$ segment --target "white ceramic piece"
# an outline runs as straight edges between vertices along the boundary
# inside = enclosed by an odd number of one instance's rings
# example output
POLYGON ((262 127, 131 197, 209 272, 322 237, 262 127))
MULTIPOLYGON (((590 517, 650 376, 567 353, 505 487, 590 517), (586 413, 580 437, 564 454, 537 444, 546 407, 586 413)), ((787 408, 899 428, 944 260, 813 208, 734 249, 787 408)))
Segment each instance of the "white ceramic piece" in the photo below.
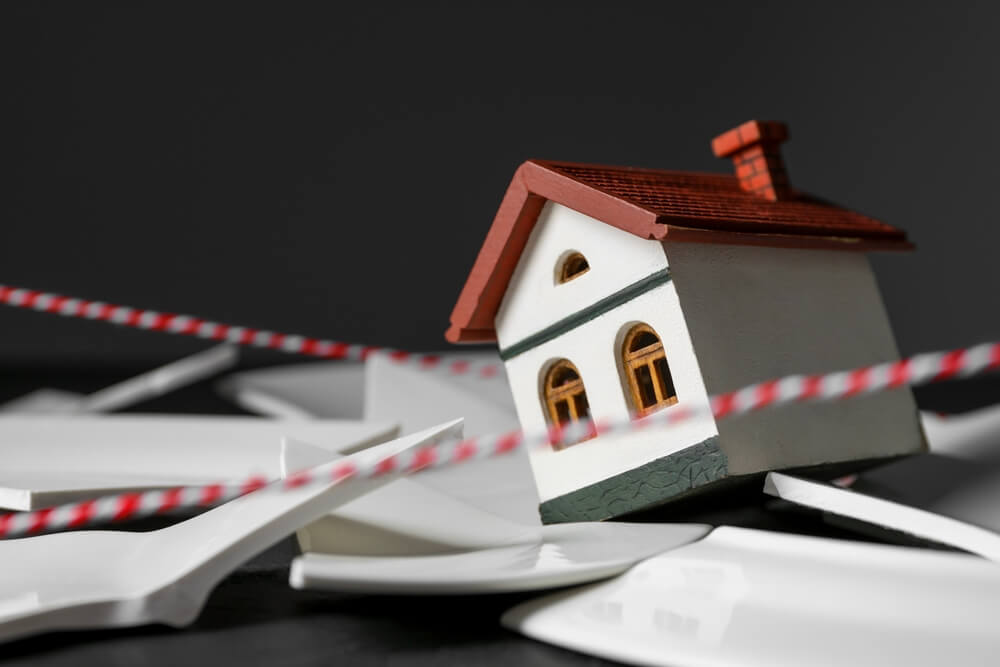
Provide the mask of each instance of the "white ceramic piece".
MULTIPOLYGON (((180 627, 194 621, 211 589, 234 568, 304 524, 394 479, 394 474, 372 479, 362 479, 327 487, 304 487, 286 491, 280 482, 168 528, 150 532, 82 531, 0 541, 0 642, 43 631, 131 626, 157 622, 180 627)), ((355 454, 359 461, 375 459, 454 434, 447 424, 355 454)))
POLYGON ((363 419, 365 370, 363 364, 340 361, 319 362, 277 366, 231 374, 217 383, 216 388, 220 393, 251 412, 279 418, 363 419))
POLYGON ((222 344, 110 386, 88 395, 84 395, 53 389, 40 389, 0 406, 0 413, 42 414, 101 413, 120 409, 170 392, 174 390, 212 376, 234 365, 238 359, 238 350, 233 344, 222 344))
POLYGON ((528 454, 525 450, 518 450, 507 454, 468 462, 460 466, 444 467, 427 471, 414 478, 415 482, 461 500, 483 511, 522 525, 540 525, 538 493, 532 477, 528 454))
POLYGON ((125 407, 155 397, 215 375, 235 365, 239 357, 238 347, 231 344, 221 344, 98 391, 85 397, 78 408, 79 412, 107 412, 125 407))
POLYGON ((974 463, 944 456, 929 454, 894 463, 862 474, 851 490, 779 473, 770 473, 765 480, 764 492, 787 501, 865 523, 845 523, 846 527, 885 538, 893 538, 877 528, 883 528, 958 548, 1000 562, 1000 466, 974 463))
POLYGON ((633 664, 678 667, 852 665, 858 666, 910 665, 916 667, 958 663, 970 665, 994 665, 999 647, 994 621, 1000 613, 1000 570, 992 563, 966 555, 722 527, 701 540, 651 558, 613 580, 542 597, 511 609, 502 618, 503 625, 533 638, 592 655, 633 664))
POLYGON ((891 541, 903 533, 968 551, 995 560, 1000 554, 1000 406, 992 406, 971 412, 945 416, 924 412, 920 417, 932 453, 905 458, 867 471, 857 476, 848 490, 786 475, 772 476, 764 490, 788 501, 828 512, 827 520, 846 528, 891 541))
MULTIPOLYGON (((366 364, 365 419, 390 420, 400 423, 403 432, 460 416, 464 418, 466 436, 505 432, 519 428, 505 375, 484 378, 473 375, 455 375, 444 371, 428 372, 375 355, 366 364)), ((538 525, 538 497, 526 451, 518 451, 511 454, 473 462, 457 467, 436 469, 422 473, 416 482, 457 498, 482 510, 520 524, 538 525)), ((443 365, 459 359, 478 363, 500 363, 494 353, 466 353, 445 356, 443 365)))
MULTIPOLYGON (((488 378, 419 371, 374 354, 366 365, 332 362, 288 366, 235 374, 220 384, 220 390, 244 406, 267 414, 330 417, 352 415, 401 424, 402 433, 458 417, 465 419, 466 434, 471 436, 515 429, 518 424, 504 375, 488 378), (360 407, 364 395, 365 408, 360 407)), ((538 525, 538 499, 525 452, 517 452, 506 456, 470 463, 454 469, 446 468, 422 474, 417 483, 460 499, 486 512, 526 525, 538 525)), ((480 364, 500 361, 494 353, 464 353, 443 355, 444 365, 458 359, 480 364)))
MULTIPOLYGON (((541 528, 537 520, 527 524, 512 522, 419 483, 425 472, 408 478, 400 479, 372 493, 340 506, 332 513, 300 529, 297 534, 303 552, 373 556, 407 556, 437 554, 525 543, 535 543, 540 540, 541 528)), ((282 459, 282 476, 338 458, 328 450, 290 440, 285 443, 282 459)), ((457 428, 461 420, 452 422, 457 428)))
POLYGON ((943 416, 930 413, 922 413, 922 424, 932 452, 979 462, 1000 463, 1000 405, 995 405, 965 413, 943 416))
MULTIPOLYGON (((517 428, 518 423, 504 373, 487 378, 414 369, 376 354, 371 356, 365 364, 335 361, 281 366, 231 374, 216 385, 220 392, 253 412, 276 417, 364 418, 377 420, 389 415, 406 432, 434 423, 461 416, 466 420, 466 434, 473 435, 517 428)), ((501 363, 495 353, 467 352, 442 355, 442 365, 461 360, 477 363, 501 363)))
POLYGON ((5 415, 0 420, 0 507, 19 510, 35 509, 89 497, 125 491, 242 479, 253 473, 276 479, 280 472, 281 437, 292 436, 344 454, 395 437, 395 425, 353 421, 284 421, 245 417, 175 416, 37 416, 5 415))
POLYGON ((0 414, 50 414, 71 413, 75 411, 84 398, 82 394, 51 388, 42 388, 28 393, 6 402, 0 405, 0 414))
MULTIPOLYGON (((366 363, 364 419, 379 421, 389 419, 399 423, 403 432, 426 427, 426 425, 461 416, 465 421, 466 434, 470 436, 509 431, 519 427, 506 377, 502 372, 495 376, 486 378, 473 374, 452 374, 444 370, 427 371, 409 364, 398 363, 384 355, 372 355, 366 363)), ((464 360, 479 364, 494 363, 499 369, 502 363, 495 353, 466 353, 445 355, 441 365, 446 366, 453 361, 464 360)))
POLYGON ((538 542, 449 554, 390 557, 341 556, 308 553, 293 560, 289 581, 293 587, 360 593, 433 595, 493 593, 536 590, 589 582, 619 574, 643 559, 701 538, 710 528, 696 524, 640 524, 587 522, 544 526, 538 542))

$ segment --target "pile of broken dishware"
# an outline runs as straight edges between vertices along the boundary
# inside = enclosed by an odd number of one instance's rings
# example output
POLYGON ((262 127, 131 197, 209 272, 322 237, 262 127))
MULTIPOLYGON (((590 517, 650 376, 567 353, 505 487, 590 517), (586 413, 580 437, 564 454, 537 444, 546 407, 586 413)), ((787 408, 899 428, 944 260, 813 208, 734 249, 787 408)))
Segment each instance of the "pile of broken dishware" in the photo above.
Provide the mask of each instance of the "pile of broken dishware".
MULTIPOLYGON (((964 664, 989 664, 997 645, 992 620, 1000 610, 1000 521, 995 517, 1000 407, 950 417, 921 415, 932 452, 899 460, 830 484, 772 472, 763 487, 779 517, 795 505, 821 510, 826 521, 859 533, 857 542, 724 525, 617 521, 541 525, 528 458, 523 451, 403 477, 401 473, 337 486, 257 491, 153 531, 131 532, 115 526, 0 541, 0 640, 42 632, 158 623, 182 627, 195 619, 211 589, 244 561, 293 533, 303 552, 290 563, 289 587, 369 594, 429 595, 535 591, 540 595, 507 611, 497 622, 533 638, 607 658, 638 664, 935 664, 960 655, 964 664)), ((233 373, 215 383, 222 394, 259 417, 104 414, 231 367, 236 359, 230 348, 218 348, 87 397, 44 389, 0 407, 0 505, 11 510, 30 510, 107 494, 245 479, 250 474, 277 481, 299 470, 352 457, 361 461, 445 437, 513 430, 519 425, 503 374, 487 379, 426 372, 375 354, 363 364, 321 362, 233 373)))

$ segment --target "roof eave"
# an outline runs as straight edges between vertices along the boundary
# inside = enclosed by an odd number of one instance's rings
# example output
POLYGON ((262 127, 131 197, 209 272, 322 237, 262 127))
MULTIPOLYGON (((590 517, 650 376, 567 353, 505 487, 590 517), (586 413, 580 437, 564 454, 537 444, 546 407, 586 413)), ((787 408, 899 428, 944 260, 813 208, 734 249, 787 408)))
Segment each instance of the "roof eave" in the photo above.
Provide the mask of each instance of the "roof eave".
POLYGON ((675 222, 664 225, 667 230, 663 239, 667 241, 778 247, 812 249, 822 249, 871 252, 876 251, 909 251, 916 247, 904 237, 867 238, 842 236, 770 233, 749 233, 724 230, 709 230, 684 226, 675 222))
POLYGON ((493 318, 499 307, 512 274, 545 202, 550 201, 564 205, 593 218, 646 239, 725 244, 760 245, 784 247, 836 249, 855 251, 906 251, 914 248, 904 237, 867 238, 775 233, 754 233, 701 229, 684 225, 691 222, 677 217, 665 218, 593 186, 547 168, 543 161, 529 160, 516 170, 451 315, 451 325, 444 335, 451 343, 482 343, 496 341, 493 318))

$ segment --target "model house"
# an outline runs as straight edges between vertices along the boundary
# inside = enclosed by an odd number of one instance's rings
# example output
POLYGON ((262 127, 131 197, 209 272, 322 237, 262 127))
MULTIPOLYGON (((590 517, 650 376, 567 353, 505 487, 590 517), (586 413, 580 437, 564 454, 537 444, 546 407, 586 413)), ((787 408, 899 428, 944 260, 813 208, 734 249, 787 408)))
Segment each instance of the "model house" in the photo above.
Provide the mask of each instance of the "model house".
MULTIPOLYGON (((866 251, 911 249, 903 231, 791 189, 778 147, 788 134, 781 123, 750 121, 712 141, 716 156, 732 158, 736 174, 695 173, 531 160, 517 169, 453 312, 447 338, 455 343, 495 341, 505 364, 522 429, 533 432, 587 418, 620 418, 706 404, 710 395, 788 374, 828 372, 896 359, 898 352, 866 251)), ((803 403, 719 421, 706 417, 673 427, 559 443, 530 455, 544 522, 616 517, 729 482, 750 480, 771 469, 819 469, 834 472, 926 449, 912 394, 906 389, 828 404, 803 403)))

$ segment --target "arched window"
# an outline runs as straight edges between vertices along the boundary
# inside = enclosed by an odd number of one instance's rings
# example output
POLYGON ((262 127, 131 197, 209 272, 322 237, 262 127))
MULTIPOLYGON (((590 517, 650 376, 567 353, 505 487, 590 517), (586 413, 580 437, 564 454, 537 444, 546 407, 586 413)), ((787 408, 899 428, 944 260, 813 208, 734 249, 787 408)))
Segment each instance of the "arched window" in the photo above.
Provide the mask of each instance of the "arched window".
POLYGON ((638 324, 629 330, 624 340, 622 351, 623 368, 631 395, 632 405, 638 416, 643 416, 661 408, 675 404, 678 400, 662 343, 659 337, 652 328, 644 324, 638 324))
POLYGON ((560 265, 557 270, 557 282, 562 284, 581 276, 589 270, 589 263, 583 254, 579 252, 573 252, 563 258, 560 265))
MULTIPOLYGON (((589 419, 590 411, 585 389, 582 379, 576 367, 567 360, 563 359, 552 365, 545 375, 543 386, 543 391, 546 415, 550 424, 564 426, 572 422, 589 419)), ((560 449, 566 444, 557 442, 554 447, 560 449)))

